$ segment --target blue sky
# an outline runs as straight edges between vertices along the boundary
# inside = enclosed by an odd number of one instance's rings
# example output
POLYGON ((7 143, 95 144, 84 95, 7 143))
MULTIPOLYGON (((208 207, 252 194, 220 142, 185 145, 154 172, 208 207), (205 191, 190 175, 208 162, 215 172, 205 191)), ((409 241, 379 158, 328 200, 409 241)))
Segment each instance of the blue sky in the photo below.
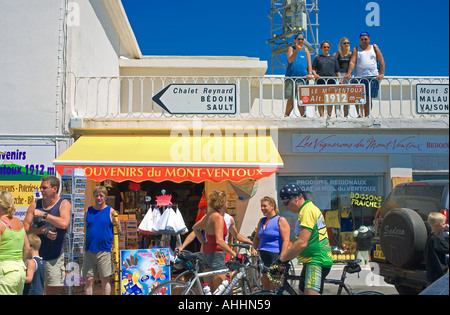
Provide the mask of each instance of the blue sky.
MULTIPOLYGON (((271 46, 265 42, 270 38, 270 0, 174 0, 170 1, 152 0, 122 0, 124 6, 142 52, 145 55, 242 56, 255 57, 268 61, 269 68, 266 74, 271 74, 271 46)), ((332 53, 337 50, 340 38, 349 37, 352 47, 359 44, 358 36, 363 31, 370 32, 371 42, 379 46, 385 58, 387 76, 449 76, 449 0, 430 0, 426 1, 412 0, 319 0, 319 41, 328 40, 332 43, 332 53), (375 3, 379 9, 379 25, 367 26, 366 18, 376 14, 371 3, 375 3)), ((277 69, 276 74, 285 74, 281 69, 277 69)))

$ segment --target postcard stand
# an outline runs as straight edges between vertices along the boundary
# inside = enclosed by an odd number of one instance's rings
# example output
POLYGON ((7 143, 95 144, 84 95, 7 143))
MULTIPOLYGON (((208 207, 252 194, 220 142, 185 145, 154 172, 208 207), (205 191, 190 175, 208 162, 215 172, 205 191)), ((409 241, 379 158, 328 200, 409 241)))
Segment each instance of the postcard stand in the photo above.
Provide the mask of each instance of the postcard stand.
POLYGON ((72 295, 74 285, 75 286, 80 286, 81 274, 81 266, 80 261, 83 257, 85 234, 84 221, 86 194, 86 176, 84 176, 84 170, 76 169, 65 170, 63 177, 61 175, 61 198, 69 200, 72 206, 70 223, 67 234, 65 257, 66 263, 66 271, 65 284, 68 288, 68 295, 72 295))

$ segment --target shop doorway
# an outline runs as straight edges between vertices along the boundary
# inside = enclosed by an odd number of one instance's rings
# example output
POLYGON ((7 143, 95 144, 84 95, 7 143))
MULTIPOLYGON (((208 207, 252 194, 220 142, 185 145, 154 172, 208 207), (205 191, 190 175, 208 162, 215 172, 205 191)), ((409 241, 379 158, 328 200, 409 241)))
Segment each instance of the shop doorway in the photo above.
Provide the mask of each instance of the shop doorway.
MULTIPOLYGON (((159 182, 145 181, 139 183, 128 181, 117 183, 110 180, 106 180, 100 183, 109 189, 109 194, 107 203, 115 209, 119 211, 120 215, 126 216, 129 215, 135 215, 138 227, 148 210, 156 204, 157 197, 164 194, 171 195, 171 203, 180 210, 187 228, 191 231, 197 217, 198 207, 202 194, 205 188, 204 182, 198 183, 187 181, 179 183, 168 181, 159 182)), ((142 248, 151 241, 150 239, 159 236, 147 236, 141 235, 139 241, 138 247, 142 248)), ((198 242, 192 242, 186 249, 193 252, 200 251, 200 246, 198 242)), ((183 242, 187 234, 180 236, 183 242)))

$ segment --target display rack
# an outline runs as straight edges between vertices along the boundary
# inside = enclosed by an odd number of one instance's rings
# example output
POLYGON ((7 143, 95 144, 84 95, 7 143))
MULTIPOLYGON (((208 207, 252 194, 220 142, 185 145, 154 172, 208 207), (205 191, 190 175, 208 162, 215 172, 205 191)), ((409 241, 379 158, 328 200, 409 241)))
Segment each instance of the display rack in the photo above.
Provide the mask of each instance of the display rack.
POLYGON ((66 236, 66 249, 64 254, 66 265, 66 275, 64 283, 68 288, 68 294, 71 295, 74 286, 81 286, 81 280, 80 267, 84 254, 85 228, 85 222, 84 218, 85 214, 86 190, 86 185, 87 179, 84 174, 84 170, 74 169, 72 170, 65 170, 65 174, 61 176, 61 198, 68 200, 72 206, 70 222, 66 236))

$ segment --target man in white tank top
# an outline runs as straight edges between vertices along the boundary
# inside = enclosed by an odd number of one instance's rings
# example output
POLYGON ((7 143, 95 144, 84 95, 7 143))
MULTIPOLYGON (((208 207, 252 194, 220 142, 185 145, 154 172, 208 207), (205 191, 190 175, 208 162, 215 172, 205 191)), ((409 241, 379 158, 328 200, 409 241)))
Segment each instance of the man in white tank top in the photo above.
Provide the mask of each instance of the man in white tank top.
POLYGON ((370 109, 372 108, 372 99, 378 97, 379 82, 383 79, 385 71, 385 63, 381 52, 377 45, 370 45, 370 38, 367 32, 360 33, 360 45, 353 48, 349 66, 345 78, 351 78, 352 71, 355 70, 355 77, 362 78, 353 80, 350 83, 362 83, 366 85, 367 100, 364 106, 360 106, 359 111, 360 117, 368 117, 370 109), (378 62, 379 64, 379 70, 378 67, 378 62))

